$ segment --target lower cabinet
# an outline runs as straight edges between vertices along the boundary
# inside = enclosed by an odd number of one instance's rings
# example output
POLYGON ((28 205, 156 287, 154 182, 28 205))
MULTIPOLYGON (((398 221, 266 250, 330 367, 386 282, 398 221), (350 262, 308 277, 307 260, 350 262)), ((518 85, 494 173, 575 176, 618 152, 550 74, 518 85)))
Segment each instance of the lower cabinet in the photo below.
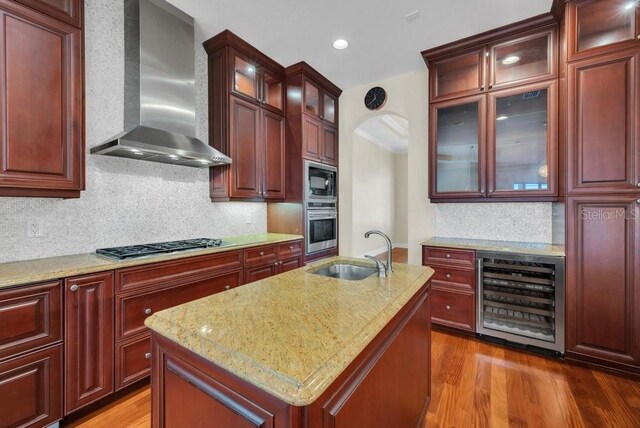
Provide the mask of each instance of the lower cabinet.
POLYGON ((0 363, 0 427, 42 427, 59 421, 62 417, 62 345, 60 344, 0 363))
POLYGON ((625 371, 640 374, 640 200, 638 195, 600 196, 587 196, 569 197, 567 203, 567 276, 566 299, 567 314, 566 357, 625 371))
POLYGON ((150 368, 150 352, 151 348, 150 339, 150 333, 147 332, 130 339, 116 343, 116 361, 115 372, 116 390, 119 390, 140 380, 148 376, 150 368))
POLYGON ((66 415, 114 392, 114 343, 113 272, 109 272, 65 279, 65 357, 64 362, 65 384, 65 415, 66 415))
POLYGON ((282 273, 299 268, 303 265, 303 241, 299 240, 282 244, 259 247, 245 250, 245 267, 244 282, 249 283, 261 280, 282 273))
POLYGON ((462 332, 475 333, 476 327, 476 298, 475 251, 470 250, 430 247, 424 246, 423 251, 423 265, 433 268, 435 272, 431 280, 432 287, 431 300, 431 319, 433 324, 455 329, 462 332))

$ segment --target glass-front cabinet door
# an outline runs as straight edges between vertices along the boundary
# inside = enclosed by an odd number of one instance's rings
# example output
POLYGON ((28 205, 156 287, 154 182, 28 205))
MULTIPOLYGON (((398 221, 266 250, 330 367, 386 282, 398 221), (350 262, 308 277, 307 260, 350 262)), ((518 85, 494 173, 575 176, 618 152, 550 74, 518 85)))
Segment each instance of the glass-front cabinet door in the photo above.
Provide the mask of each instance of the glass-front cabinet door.
POLYGON ((336 122, 336 107, 337 103, 335 98, 331 95, 324 92, 323 95, 323 110, 322 119, 330 123, 335 124, 336 122))
POLYGON ((609 50, 613 44, 622 49, 640 44, 640 29, 638 28, 640 19, 640 2, 633 0, 581 0, 569 4, 568 27, 570 31, 569 38, 569 59, 572 60, 600 53, 600 49, 606 46, 609 50))
POLYGON ((504 86, 509 86, 554 78, 557 74, 557 31, 555 26, 543 31, 491 45, 489 49, 490 55, 490 89, 497 89, 504 86))
POLYGON ((303 108, 304 112, 315 116, 320 117, 320 88, 308 80, 304 79, 304 95, 303 99, 304 103, 303 108))
POLYGON ((486 99, 484 95, 464 98, 463 100, 447 101, 431 105, 430 118, 431 122, 430 149, 429 155, 432 160, 430 171, 430 198, 447 198, 451 199, 477 197, 485 196, 485 156, 484 151, 485 143, 485 109, 486 99))
POLYGON ((283 102, 283 80, 267 69, 262 68, 262 75, 261 84, 262 88, 261 101, 265 104, 282 111, 284 107, 283 102))
POLYGON ((520 197, 526 194, 532 196, 556 195, 556 179, 555 175, 557 159, 556 155, 557 145, 557 84, 555 80, 541 85, 532 85, 491 93, 489 97, 489 107, 488 148, 487 152, 488 197, 520 197))
POLYGON ((233 57, 233 74, 232 91, 238 94, 244 95, 253 99, 258 100, 259 92, 259 79, 256 65, 247 57, 239 53, 234 51, 233 57))
POLYGON ((438 60, 431 64, 430 68, 430 72, 434 74, 435 78, 431 80, 432 84, 430 89, 431 101, 442 100, 460 96, 476 94, 485 90, 485 49, 484 48, 451 57, 438 60))

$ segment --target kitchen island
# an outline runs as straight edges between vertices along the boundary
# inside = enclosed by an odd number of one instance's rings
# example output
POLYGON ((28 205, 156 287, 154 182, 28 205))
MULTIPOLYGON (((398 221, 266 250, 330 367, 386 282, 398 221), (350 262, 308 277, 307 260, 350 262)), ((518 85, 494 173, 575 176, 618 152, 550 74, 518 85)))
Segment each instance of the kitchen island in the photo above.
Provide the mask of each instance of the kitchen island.
POLYGON ((316 275, 313 271, 338 262, 372 266, 367 260, 334 258, 156 313, 145 321, 152 331, 152 378, 153 426, 280 427, 357 427, 418 426, 425 414, 430 394, 430 347, 429 280, 434 271, 426 267, 396 264, 392 277, 379 279, 375 274, 357 282, 316 275))

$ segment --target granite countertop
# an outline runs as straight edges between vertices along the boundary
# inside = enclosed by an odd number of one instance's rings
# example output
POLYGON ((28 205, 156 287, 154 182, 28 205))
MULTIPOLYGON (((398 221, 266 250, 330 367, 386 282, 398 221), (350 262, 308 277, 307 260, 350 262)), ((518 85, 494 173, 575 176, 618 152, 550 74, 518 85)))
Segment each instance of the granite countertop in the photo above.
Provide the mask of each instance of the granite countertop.
POLYGON ((484 240, 452 238, 435 237, 421 243, 424 246, 432 246, 454 248, 472 249, 486 251, 506 252, 513 253, 565 257, 565 247, 562 245, 558 245, 539 243, 508 241, 484 240))
POLYGON ((303 406, 313 403, 366 347, 371 341, 422 287, 434 272, 430 268, 396 263, 390 278, 378 278, 375 274, 361 281, 348 281, 316 275, 311 272, 337 261, 348 261, 365 266, 376 266, 367 260, 335 257, 279 275, 159 312, 148 318, 145 323, 149 328, 284 401, 292 405, 303 406))
POLYGON ((231 246, 211 248, 166 254, 141 258, 122 261, 112 260, 90 253, 55 257, 4 263, 0 263, 0 289, 8 287, 104 271, 165 261, 240 249, 253 246, 273 244, 295 240, 304 238, 298 235, 266 233, 267 234, 250 235, 226 238, 223 240, 235 244, 231 246))

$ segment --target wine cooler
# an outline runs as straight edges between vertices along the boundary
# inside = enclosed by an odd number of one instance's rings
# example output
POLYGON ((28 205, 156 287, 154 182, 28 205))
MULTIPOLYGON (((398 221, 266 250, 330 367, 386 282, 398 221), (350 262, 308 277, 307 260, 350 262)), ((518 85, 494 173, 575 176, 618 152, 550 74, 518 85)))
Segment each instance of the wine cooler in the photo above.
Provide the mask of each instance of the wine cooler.
POLYGON ((564 257, 541 256, 487 252, 477 252, 478 288, 477 334, 498 338, 522 345, 542 348, 564 354, 564 257))

